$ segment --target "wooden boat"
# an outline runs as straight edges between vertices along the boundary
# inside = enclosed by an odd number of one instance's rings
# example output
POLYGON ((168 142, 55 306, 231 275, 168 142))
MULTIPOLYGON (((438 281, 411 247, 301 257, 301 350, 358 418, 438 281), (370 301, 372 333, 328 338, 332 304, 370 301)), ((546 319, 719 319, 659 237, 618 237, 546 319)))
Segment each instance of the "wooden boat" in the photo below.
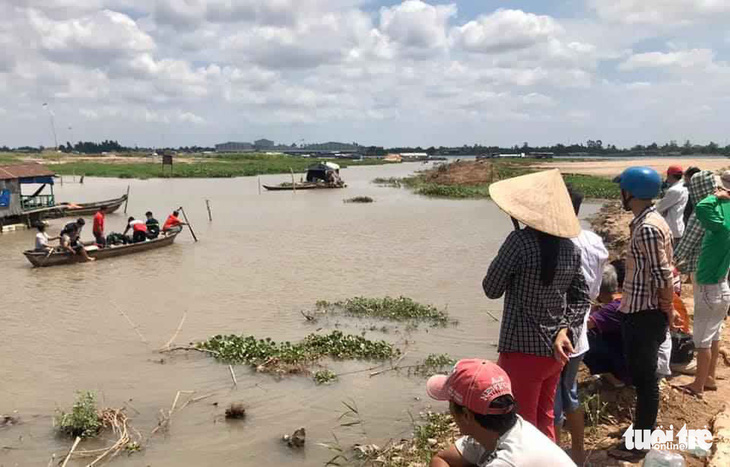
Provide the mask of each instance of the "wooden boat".
MULTIPOLYGON (((85 242, 84 244, 90 257, 100 260, 114 257, 143 252, 171 245, 182 230, 182 226, 165 234, 161 234, 157 239, 149 240, 142 242, 116 246, 112 246, 105 248, 99 248, 92 242, 85 242)), ((28 250, 23 253, 30 263, 35 267, 46 267, 67 264, 71 264, 84 261, 83 257, 79 255, 75 255, 65 251, 61 252, 55 251, 49 255, 45 252, 32 250, 28 250)))
POLYGON ((57 206, 64 210, 64 216, 82 216, 95 214, 102 206, 106 206, 106 214, 112 213, 119 209, 127 200, 127 196, 126 194, 118 198, 95 202, 74 204, 70 203, 61 203, 57 206))
POLYGON ((302 190, 325 189, 334 189, 345 188, 347 185, 339 185, 323 183, 304 182, 293 185, 289 184, 276 186, 263 185, 266 190, 273 191, 283 191, 302 190))

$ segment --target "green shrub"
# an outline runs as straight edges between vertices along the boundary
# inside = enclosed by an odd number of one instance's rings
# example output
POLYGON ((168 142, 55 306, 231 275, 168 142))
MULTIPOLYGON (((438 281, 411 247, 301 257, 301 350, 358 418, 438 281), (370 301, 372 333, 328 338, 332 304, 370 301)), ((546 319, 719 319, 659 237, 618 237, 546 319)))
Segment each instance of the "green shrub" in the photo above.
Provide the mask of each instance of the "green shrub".
POLYGON ((94 393, 88 392, 79 392, 76 402, 74 404, 70 413, 60 411, 57 415, 55 421, 55 425, 60 432, 71 437, 79 437, 86 438, 93 437, 97 435, 102 426, 102 422, 99 416, 96 406, 96 399, 94 393))

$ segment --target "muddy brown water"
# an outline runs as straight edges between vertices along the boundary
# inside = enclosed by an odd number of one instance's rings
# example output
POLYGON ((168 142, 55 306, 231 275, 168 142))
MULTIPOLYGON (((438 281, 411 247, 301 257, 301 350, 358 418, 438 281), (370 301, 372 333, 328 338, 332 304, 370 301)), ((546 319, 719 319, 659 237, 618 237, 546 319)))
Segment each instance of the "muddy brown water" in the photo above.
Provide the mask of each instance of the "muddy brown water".
MULTIPOLYGON (((61 200, 86 201, 120 196, 131 185, 128 214, 141 217, 149 208, 162 223, 171 209, 183 204, 201 242, 195 244, 187 231, 170 248, 87 264, 33 270, 20 252, 33 245, 34 231, 16 232, 0 236, 0 330, 0 414, 17 412, 24 424, 0 430, 0 466, 46 465, 53 455, 63 458, 72 441, 54 436, 52 417, 57 408, 70 408, 77 390, 95 390, 102 406, 126 407, 134 427, 146 437, 155 426, 160 409, 169 410, 177 390, 195 391, 195 396, 215 394, 176 413, 168 433, 155 435, 141 452, 113 460, 115 466, 324 465, 334 454, 316 443, 332 441, 334 432, 344 445, 356 442, 382 442, 410 435, 413 418, 430 405, 439 410, 445 406, 427 401, 423 378, 390 372, 369 378, 369 371, 346 375, 330 386, 317 386, 306 376, 275 378, 237 365, 238 388, 233 387, 227 366, 201 354, 159 354, 156 350, 172 336, 184 312, 188 316, 176 343, 184 344, 220 333, 242 333, 282 340, 297 340, 323 326, 322 332, 335 328, 393 342, 407 353, 401 365, 413 364, 431 353, 447 353, 456 358, 473 357, 495 358, 498 326, 484 311, 498 315, 502 303, 485 299, 480 283, 489 263, 512 225, 491 201, 434 200, 416 196, 405 189, 383 188, 369 183, 375 177, 404 176, 423 166, 415 164, 343 169, 347 190, 258 193, 257 178, 136 181, 88 178, 83 185, 70 183, 71 177, 55 191, 61 200), (313 308, 315 301, 361 296, 401 295, 446 308, 460 325, 434 329, 424 325, 414 332, 391 328, 386 333, 368 330, 370 323, 341 318, 307 324, 299 311, 313 308), (303 425, 309 437, 304 451, 291 451, 279 439, 303 425), (249 414, 244 422, 226 422, 222 417, 227 402, 244 400, 249 414), (342 401, 356 404, 364 423, 343 429, 338 419, 345 409, 342 401), (372 196, 377 202, 365 205, 343 203, 344 197, 372 196), (128 315, 148 343, 144 343, 118 309, 128 315), (204 199, 210 199, 214 222, 208 222, 204 199)), ((335 372, 359 371, 375 365, 368 362, 325 362, 335 372)), ((122 231, 126 217, 120 212, 107 216, 107 231, 122 231)), ((262 176, 261 183, 289 181, 289 176, 262 176)), ((53 220, 49 231, 54 235, 67 219, 53 220)), ((588 205, 584 214, 594 212, 597 205, 588 205)), ((86 465, 81 459, 68 465, 86 465)), ((83 235, 90 238, 90 225, 83 235)))

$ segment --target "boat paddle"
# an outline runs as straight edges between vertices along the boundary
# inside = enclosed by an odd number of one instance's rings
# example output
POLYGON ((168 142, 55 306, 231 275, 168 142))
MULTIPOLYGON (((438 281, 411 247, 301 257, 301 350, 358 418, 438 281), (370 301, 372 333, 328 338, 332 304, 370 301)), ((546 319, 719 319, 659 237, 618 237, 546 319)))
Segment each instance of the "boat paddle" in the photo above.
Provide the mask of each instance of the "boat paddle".
POLYGON ((186 223, 193 237, 195 242, 199 242, 190 223, 182 206, 179 209, 182 213, 186 223))

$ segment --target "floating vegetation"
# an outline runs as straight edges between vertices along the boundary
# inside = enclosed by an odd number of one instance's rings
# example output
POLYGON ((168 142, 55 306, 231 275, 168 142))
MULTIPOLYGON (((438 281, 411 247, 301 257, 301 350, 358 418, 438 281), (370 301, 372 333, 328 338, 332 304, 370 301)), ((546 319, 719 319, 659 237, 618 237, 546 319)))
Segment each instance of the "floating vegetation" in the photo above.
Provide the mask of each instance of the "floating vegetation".
POLYGON ((344 203, 373 203, 374 199, 370 197, 366 196, 359 196, 355 197, 343 200, 344 203))
POLYGON ((457 362, 447 354, 429 354, 423 362, 415 367, 414 373, 424 376, 429 376, 437 374, 447 373, 457 362))
POLYGON ((386 187, 400 188, 402 184, 401 178, 392 177, 386 178, 379 177, 372 180, 372 183, 375 184, 386 187))
POLYGON ((330 370, 326 369, 315 372, 313 377, 315 382, 318 384, 329 384, 329 383, 337 380, 337 374, 330 370))
POLYGON ((374 318, 395 321, 424 321, 429 322, 434 326, 444 326, 451 322, 457 322, 449 319, 448 313, 433 306, 420 304, 409 298, 403 297, 393 298, 387 296, 383 298, 374 298, 356 297, 337 302, 317 301, 316 306, 319 310, 330 313, 342 313, 350 316, 374 318))
POLYGON ((342 360, 346 359, 387 360, 400 355, 400 351, 385 341, 373 341, 360 336, 344 334, 340 331, 334 331, 329 334, 309 334, 299 343, 284 342, 278 343, 269 338, 257 340, 254 336, 218 335, 206 341, 197 343, 195 348, 210 353, 221 362, 232 364, 248 364, 256 367, 258 371, 266 372, 295 373, 306 371, 307 366, 325 357, 342 360))
POLYGON ((102 421, 99 415, 96 405, 96 398, 93 392, 79 392, 77 399, 69 413, 60 411, 56 417, 55 422, 56 428, 62 433, 73 438, 77 437, 86 438, 95 437, 99 432, 102 427, 102 421))

